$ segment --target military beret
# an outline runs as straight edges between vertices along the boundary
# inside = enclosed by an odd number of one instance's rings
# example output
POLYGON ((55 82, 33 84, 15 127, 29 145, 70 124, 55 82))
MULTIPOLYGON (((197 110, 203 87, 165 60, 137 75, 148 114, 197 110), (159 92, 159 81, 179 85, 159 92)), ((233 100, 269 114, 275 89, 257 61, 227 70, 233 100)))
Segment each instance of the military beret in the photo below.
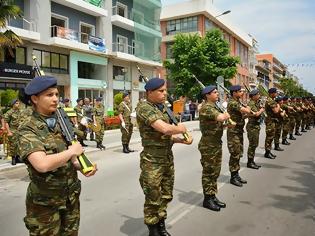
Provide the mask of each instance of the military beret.
POLYGON ((232 92, 238 91, 242 89, 240 85, 235 85, 233 86, 232 86, 228 89, 232 92))
POLYGON ((65 102, 69 102, 71 100, 68 98, 64 98, 63 100, 64 104, 65 102))
POLYGON ((279 96, 278 95, 275 99, 276 102, 279 102, 283 100, 283 97, 279 96))
POLYGON ((125 97, 130 95, 129 94, 128 92, 124 92, 122 97, 125 98, 125 97))
POLYGON ((78 98, 76 101, 77 103, 84 100, 82 99, 84 98, 78 98))
POLYGON ((19 100, 17 99, 13 99, 11 102, 11 106, 12 106, 19 100))
POLYGON ((211 92, 217 88, 216 86, 211 85, 209 86, 208 86, 203 89, 201 94, 203 95, 211 93, 211 92))
POLYGON ((165 84, 165 80, 160 78, 153 78, 149 80, 144 87, 146 91, 151 91, 155 90, 159 88, 165 84))
POLYGON ((102 101, 102 97, 97 97, 95 100, 99 102, 100 101, 102 101))
POLYGON ((259 92, 259 90, 255 89, 251 91, 250 90, 249 96, 251 97, 257 95, 259 92))
POLYGON ((288 96, 283 96, 283 101, 286 101, 290 98, 288 96))
POLYGON ((39 76, 34 78, 27 84, 27 86, 25 88, 25 94, 30 96, 32 95, 36 95, 44 91, 49 88, 53 87, 57 85, 57 80, 55 77, 47 76, 39 76))
POLYGON ((268 91, 269 94, 273 93, 277 93, 277 89, 275 88, 270 88, 268 91))

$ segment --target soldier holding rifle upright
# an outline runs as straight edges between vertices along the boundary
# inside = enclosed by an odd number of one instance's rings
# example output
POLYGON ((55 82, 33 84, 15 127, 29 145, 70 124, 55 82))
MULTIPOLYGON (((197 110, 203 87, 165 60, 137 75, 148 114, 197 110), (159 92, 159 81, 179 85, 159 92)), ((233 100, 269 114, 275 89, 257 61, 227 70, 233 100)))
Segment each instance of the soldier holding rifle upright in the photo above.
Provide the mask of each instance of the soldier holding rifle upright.
POLYGON ((165 220, 167 217, 167 206, 173 197, 174 175, 174 165, 172 147, 174 143, 178 143, 191 144, 193 139, 189 136, 187 140, 179 137, 173 137, 173 135, 186 133, 186 127, 182 124, 174 125, 170 124, 170 118, 167 112, 164 104, 166 99, 166 81, 159 78, 153 78, 146 83, 145 87, 147 100, 139 103, 136 108, 137 114, 137 120, 142 141, 143 150, 140 155, 140 166, 141 170, 140 179, 140 184, 143 190, 145 196, 144 211, 144 222, 148 227, 150 236, 165 236, 170 235, 167 231, 165 225, 165 220))
MULTIPOLYGON (((80 207, 79 197, 81 189, 81 184, 76 172, 81 168, 76 158, 83 152, 82 146, 78 143, 68 146, 57 121, 56 114, 59 98, 56 77, 39 76, 34 78, 25 88, 25 100, 29 100, 33 107, 33 112, 29 119, 20 126, 18 132, 19 134, 18 149, 20 156, 27 165, 30 179, 30 183, 27 190, 26 199, 26 215, 24 219, 25 224, 31 235, 78 235, 80 216, 80 207)), ((95 164, 91 171, 83 175, 88 177, 94 175, 97 169, 95 164)))

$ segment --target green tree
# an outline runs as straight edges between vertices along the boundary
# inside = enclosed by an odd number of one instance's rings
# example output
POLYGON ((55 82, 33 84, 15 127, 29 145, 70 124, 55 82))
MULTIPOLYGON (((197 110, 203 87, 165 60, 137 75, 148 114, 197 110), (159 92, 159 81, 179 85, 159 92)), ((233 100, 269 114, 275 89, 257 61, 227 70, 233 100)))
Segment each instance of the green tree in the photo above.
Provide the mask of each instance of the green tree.
POLYGON ((114 115, 118 115, 118 109, 119 105, 123 100, 123 94, 121 93, 119 93, 115 95, 114 98, 114 115))
MULTIPOLYGON (((5 30, 4 32, 0 32, 0 46, 8 48, 10 53, 13 55, 12 47, 13 48, 14 48, 22 44, 22 41, 19 36, 15 34, 12 30, 8 29, 7 28, 7 23, 9 19, 16 19, 22 17, 22 12, 18 5, 14 5, 14 1, 10 0, 0 0, 0 28, 5 30)), ((1 51, 0 49, 0 53, 2 53, 1 51)))
POLYGON ((12 89, 8 89, 6 90, 1 92, 1 106, 10 106, 12 100, 17 98, 18 96, 18 91, 12 89))
POLYGON ((293 79, 294 78, 285 77, 280 80, 280 86, 284 93, 285 94, 289 96, 296 96, 300 97, 309 96, 314 96, 306 90, 293 79))
POLYGON ((202 37, 197 34, 193 35, 188 35, 180 34, 175 36, 175 41, 172 47, 173 58, 169 60, 164 60, 164 65, 168 71, 168 75, 167 78, 176 83, 175 95, 186 95, 190 97, 196 97, 200 92, 200 87, 196 82, 192 75, 194 75, 206 86, 215 83, 217 76, 223 76, 227 82, 234 77, 237 71, 237 65, 239 62, 239 58, 230 56, 230 50, 229 43, 224 39, 221 31, 217 29, 206 32, 205 37, 202 37))

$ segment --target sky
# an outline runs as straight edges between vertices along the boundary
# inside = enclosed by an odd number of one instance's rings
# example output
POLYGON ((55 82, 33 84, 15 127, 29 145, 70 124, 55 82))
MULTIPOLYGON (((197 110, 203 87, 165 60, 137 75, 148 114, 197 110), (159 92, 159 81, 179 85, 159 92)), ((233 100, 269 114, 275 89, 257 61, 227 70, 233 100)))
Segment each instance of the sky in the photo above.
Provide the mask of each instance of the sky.
MULTIPOLYGON (((227 10, 232 10, 229 14, 222 16, 245 32, 253 36, 258 42, 259 53, 272 53, 276 57, 284 64, 288 65, 288 70, 299 78, 301 85, 311 93, 315 94, 315 4, 315 0, 207 0, 213 2, 214 7, 223 12, 227 10)), ((161 0, 163 7, 175 3, 185 2, 190 0, 161 0)))

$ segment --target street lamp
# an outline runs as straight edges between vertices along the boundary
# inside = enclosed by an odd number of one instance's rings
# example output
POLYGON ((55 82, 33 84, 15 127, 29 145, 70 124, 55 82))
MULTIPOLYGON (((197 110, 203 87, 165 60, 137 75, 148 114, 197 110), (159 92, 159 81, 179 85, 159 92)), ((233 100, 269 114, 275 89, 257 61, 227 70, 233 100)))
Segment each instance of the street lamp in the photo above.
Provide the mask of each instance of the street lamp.
POLYGON ((231 13, 231 10, 228 10, 214 17, 217 18, 221 16, 224 15, 231 13))

